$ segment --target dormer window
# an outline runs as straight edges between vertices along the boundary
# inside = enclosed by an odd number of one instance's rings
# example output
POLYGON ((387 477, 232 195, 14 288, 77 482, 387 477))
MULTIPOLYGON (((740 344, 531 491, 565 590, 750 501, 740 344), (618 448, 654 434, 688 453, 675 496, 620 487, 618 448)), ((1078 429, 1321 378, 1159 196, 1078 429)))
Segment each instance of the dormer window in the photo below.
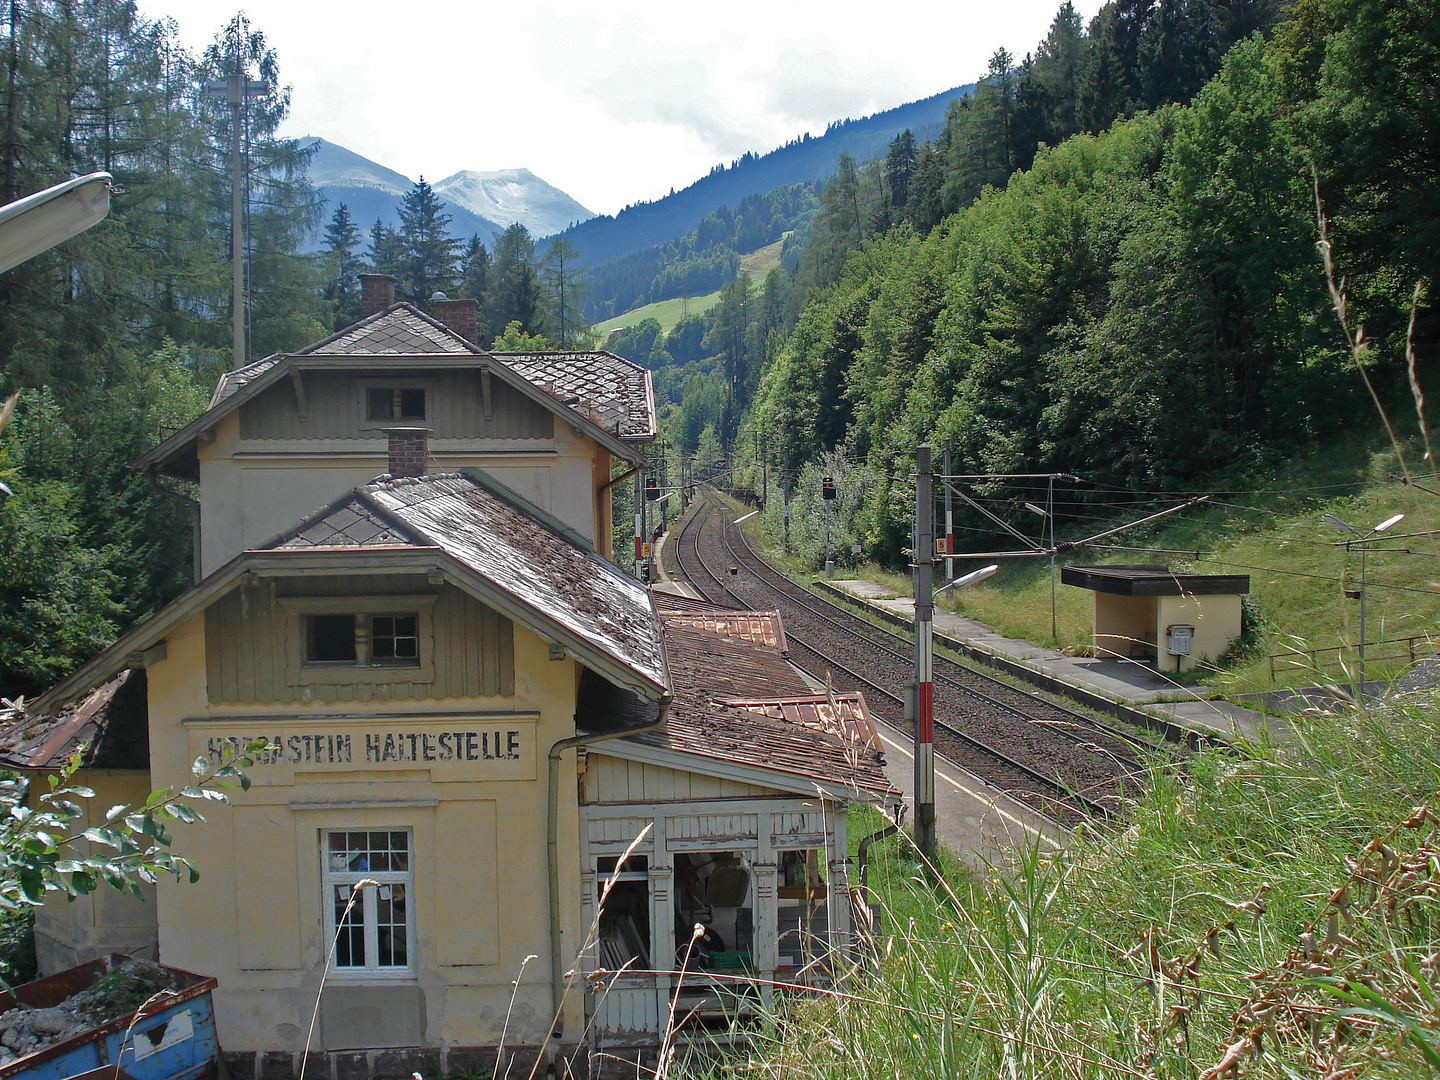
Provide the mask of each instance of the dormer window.
POLYGON ((366 417, 368 421, 421 420, 426 419, 426 395, 423 387, 385 386, 374 386, 366 388, 366 417))

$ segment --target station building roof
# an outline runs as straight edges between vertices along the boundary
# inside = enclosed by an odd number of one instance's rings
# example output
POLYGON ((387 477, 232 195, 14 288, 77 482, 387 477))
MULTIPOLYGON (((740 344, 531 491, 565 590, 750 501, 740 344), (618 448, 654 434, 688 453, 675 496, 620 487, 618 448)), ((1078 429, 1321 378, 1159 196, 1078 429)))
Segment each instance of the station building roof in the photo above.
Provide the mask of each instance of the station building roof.
POLYGON ((589 434, 618 457, 638 461, 636 444, 651 441, 657 432, 653 387, 648 370, 609 352, 489 353, 411 305, 400 302, 321 341, 294 352, 275 354, 221 375, 206 411, 141 457, 131 466, 137 469, 159 469, 181 477, 198 477, 197 441, 219 421, 281 379, 313 370, 372 370, 380 366, 391 372, 418 372, 440 368, 470 368, 489 371, 564 420, 589 434))

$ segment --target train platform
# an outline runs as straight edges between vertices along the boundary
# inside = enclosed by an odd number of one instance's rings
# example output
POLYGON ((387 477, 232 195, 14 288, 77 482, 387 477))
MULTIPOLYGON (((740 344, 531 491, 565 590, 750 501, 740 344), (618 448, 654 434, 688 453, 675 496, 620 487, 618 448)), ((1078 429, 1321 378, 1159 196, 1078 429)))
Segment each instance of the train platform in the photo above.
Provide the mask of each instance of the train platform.
MULTIPOLYGON (((1222 700, 1212 700, 1208 687, 1182 685, 1169 680, 1147 665, 1127 660, 1073 657, 1026 640, 1005 637, 987 625, 937 608, 933 616, 937 645, 948 645, 987 665, 1003 670, 1043 689, 1063 695, 1141 725, 1164 731, 1172 738, 1260 741, 1281 741, 1284 737, 1284 723, 1261 712, 1222 700)), ((822 591, 868 608, 894 624, 908 626, 914 623, 914 602, 871 580, 819 581, 822 591)))

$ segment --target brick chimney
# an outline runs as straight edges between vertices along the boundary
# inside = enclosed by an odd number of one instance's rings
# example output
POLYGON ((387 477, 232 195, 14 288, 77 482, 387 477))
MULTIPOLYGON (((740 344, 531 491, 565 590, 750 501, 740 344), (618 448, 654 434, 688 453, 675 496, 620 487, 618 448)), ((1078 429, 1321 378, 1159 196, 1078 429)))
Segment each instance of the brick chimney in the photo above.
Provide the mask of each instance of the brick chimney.
POLYGON ((430 299, 435 319, 473 344, 479 344, 479 300, 466 298, 452 299, 446 298, 440 293, 430 299))
POLYGON ((367 318, 393 305, 395 301, 395 286, 397 278, 389 274, 363 273, 358 275, 361 285, 361 318, 367 318))
POLYGON ((393 478, 424 476, 427 472, 428 452, 428 438, 432 429, 420 427, 395 427, 383 429, 388 438, 388 473, 393 478))

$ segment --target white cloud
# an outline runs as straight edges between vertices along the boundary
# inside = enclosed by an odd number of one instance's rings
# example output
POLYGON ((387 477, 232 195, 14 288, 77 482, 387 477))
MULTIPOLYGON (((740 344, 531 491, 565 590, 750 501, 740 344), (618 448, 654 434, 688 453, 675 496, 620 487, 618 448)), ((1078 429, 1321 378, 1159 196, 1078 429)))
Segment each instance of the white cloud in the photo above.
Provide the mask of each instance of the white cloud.
MULTIPOLYGON (((764 153, 806 131, 819 132, 832 120, 862 116, 974 80, 998 46, 1024 56, 1044 35, 1060 0, 1017 0, 1005 5, 967 1, 900 13, 852 10, 829 0, 734 0, 721 8, 678 5, 671 0, 532 0, 528 3, 479 5, 445 4, 412 10, 391 0, 353 0, 342 8, 305 0, 246 0, 245 12, 279 52, 284 78, 294 86, 288 133, 323 137, 411 177, 440 178, 460 170, 526 167, 598 213, 681 188, 747 150, 764 153)), ((137 0, 145 18, 175 17, 185 45, 199 50, 236 11, 234 0, 137 0)), ((1101 0, 1081 0, 1084 14, 1093 14, 1101 0)))

